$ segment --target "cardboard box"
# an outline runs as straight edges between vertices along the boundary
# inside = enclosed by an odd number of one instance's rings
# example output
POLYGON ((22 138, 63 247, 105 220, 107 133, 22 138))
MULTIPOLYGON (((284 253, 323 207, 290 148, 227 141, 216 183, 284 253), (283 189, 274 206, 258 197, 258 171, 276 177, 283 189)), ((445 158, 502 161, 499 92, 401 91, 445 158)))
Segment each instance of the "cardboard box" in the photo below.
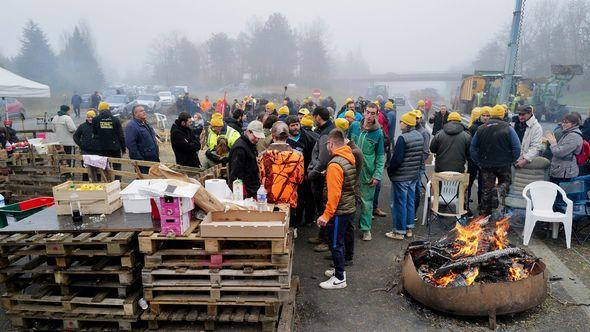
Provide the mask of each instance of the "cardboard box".
POLYGON ((59 185, 53 187, 53 194, 55 201, 58 215, 67 215, 71 214, 70 204, 72 193, 78 196, 77 200, 80 201, 82 213, 86 215, 91 214, 111 214, 122 206, 120 194, 120 181, 116 180, 109 183, 95 183, 71 181, 67 181, 59 185), (69 190, 72 183, 77 188, 89 184, 102 186, 101 190, 69 190))
POLYGON ((169 216, 161 215, 160 223, 161 227, 160 234, 167 234, 172 233, 178 236, 182 236, 188 229, 190 225, 191 216, 191 212, 187 212, 179 216, 169 216))
POLYGON ((266 211, 264 212, 256 211, 232 210, 225 212, 209 212, 200 225, 200 232, 202 237, 215 237, 258 238, 284 238, 288 231, 289 223, 289 214, 283 211, 275 212, 266 211))

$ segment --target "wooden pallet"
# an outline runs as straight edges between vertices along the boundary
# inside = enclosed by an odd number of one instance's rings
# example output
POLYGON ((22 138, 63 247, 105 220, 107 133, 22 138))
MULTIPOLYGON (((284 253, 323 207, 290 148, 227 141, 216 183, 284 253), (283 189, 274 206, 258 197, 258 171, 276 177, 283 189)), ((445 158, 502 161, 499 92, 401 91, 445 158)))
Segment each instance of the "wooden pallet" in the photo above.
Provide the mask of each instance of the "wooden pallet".
POLYGON ((55 331, 60 330, 69 331, 76 330, 82 331, 86 330, 91 331, 131 331, 139 320, 139 314, 127 317, 112 315, 104 315, 82 314, 75 315, 59 313, 21 311, 15 310, 11 310, 6 313, 13 326, 28 330, 45 331, 55 331))
POLYGON ((16 311, 39 312, 61 313, 74 315, 83 314, 101 315, 122 316, 132 316, 138 314, 138 301, 141 293, 138 291, 124 299, 117 298, 117 292, 111 289, 107 289, 98 291, 89 291, 67 296, 61 294, 61 289, 55 285, 32 285, 21 292, 17 294, 6 294, 1 297, 2 307, 6 310, 16 311))
POLYGON ((85 232, 81 233, 40 233, 36 234, 24 233, 0 234, 0 253, 5 254, 16 254, 19 250, 10 247, 21 247, 18 249, 31 249, 30 246, 36 246, 41 245, 45 246, 47 255, 111 256, 123 255, 133 246, 135 239, 135 232, 85 232))
POLYGON ((288 253, 289 247, 289 233, 282 238, 201 238, 198 229, 200 221, 193 221, 184 236, 170 236, 166 234, 153 231, 143 231, 138 235, 140 252, 151 255, 162 249, 168 249, 185 248, 189 246, 203 250, 207 253, 212 253, 223 254, 224 250, 237 249, 250 249, 254 248, 261 249, 269 249, 271 254, 284 254, 288 253))
MULTIPOLYGON (((122 255, 118 256, 103 256, 104 251, 100 251, 95 255, 91 253, 82 255, 79 251, 70 256, 47 256, 46 251, 44 246, 32 249, 29 245, 25 247, 15 249, 6 256, 0 258, 0 268, 15 267, 23 265, 30 261, 34 257, 39 259, 39 261, 46 261, 51 266, 55 266, 61 269, 66 269, 72 266, 78 266, 83 265, 92 266, 95 271, 112 262, 117 262, 123 267, 132 268, 138 264, 141 260, 139 254, 135 249, 131 249, 122 255)), ((92 252, 92 250, 83 250, 86 252, 92 252)))

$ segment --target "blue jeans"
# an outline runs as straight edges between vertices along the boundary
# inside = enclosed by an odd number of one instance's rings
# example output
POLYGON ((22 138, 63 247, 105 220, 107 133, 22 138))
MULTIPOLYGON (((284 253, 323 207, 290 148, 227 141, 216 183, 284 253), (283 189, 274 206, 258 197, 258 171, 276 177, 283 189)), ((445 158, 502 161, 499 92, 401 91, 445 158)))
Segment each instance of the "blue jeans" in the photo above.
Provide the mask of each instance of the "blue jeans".
POLYGON ((392 182, 391 202, 393 229, 396 233, 402 234, 406 234, 406 230, 414 228, 414 215, 415 217, 414 203, 416 184, 418 180, 414 180, 412 181, 396 181, 392 182))

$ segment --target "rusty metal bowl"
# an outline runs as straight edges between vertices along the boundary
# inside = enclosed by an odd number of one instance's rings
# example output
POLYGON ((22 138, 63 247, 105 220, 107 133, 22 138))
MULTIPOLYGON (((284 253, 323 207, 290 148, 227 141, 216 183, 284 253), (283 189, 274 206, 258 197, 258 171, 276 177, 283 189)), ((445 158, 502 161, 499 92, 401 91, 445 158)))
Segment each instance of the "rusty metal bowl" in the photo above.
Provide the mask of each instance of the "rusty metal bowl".
POLYGON ((495 325, 495 316, 525 311, 535 307, 543 302, 547 295, 547 276, 545 264, 539 261, 534 266, 528 277, 517 281, 477 284, 469 286, 451 287, 436 287, 425 282, 418 274, 412 256, 408 250, 405 256, 402 268, 402 285, 409 295, 422 304, 433 309, 447 313, 462 316, 490 316, 490 325, 495 325))

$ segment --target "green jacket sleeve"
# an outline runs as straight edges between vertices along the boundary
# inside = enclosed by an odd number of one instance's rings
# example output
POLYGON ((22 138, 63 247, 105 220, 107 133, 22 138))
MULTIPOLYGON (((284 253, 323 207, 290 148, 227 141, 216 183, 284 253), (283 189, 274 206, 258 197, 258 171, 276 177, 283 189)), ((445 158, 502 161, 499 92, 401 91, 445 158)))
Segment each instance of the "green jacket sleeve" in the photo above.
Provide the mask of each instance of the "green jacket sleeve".
POLYGON ((381 181, 385 163, 384 138, 383 132, 382 131, 378 141, 378 142, 375 148, 376 149, 375 162, 376 166, 375 171, 372 177, 373 178, 381 181))

